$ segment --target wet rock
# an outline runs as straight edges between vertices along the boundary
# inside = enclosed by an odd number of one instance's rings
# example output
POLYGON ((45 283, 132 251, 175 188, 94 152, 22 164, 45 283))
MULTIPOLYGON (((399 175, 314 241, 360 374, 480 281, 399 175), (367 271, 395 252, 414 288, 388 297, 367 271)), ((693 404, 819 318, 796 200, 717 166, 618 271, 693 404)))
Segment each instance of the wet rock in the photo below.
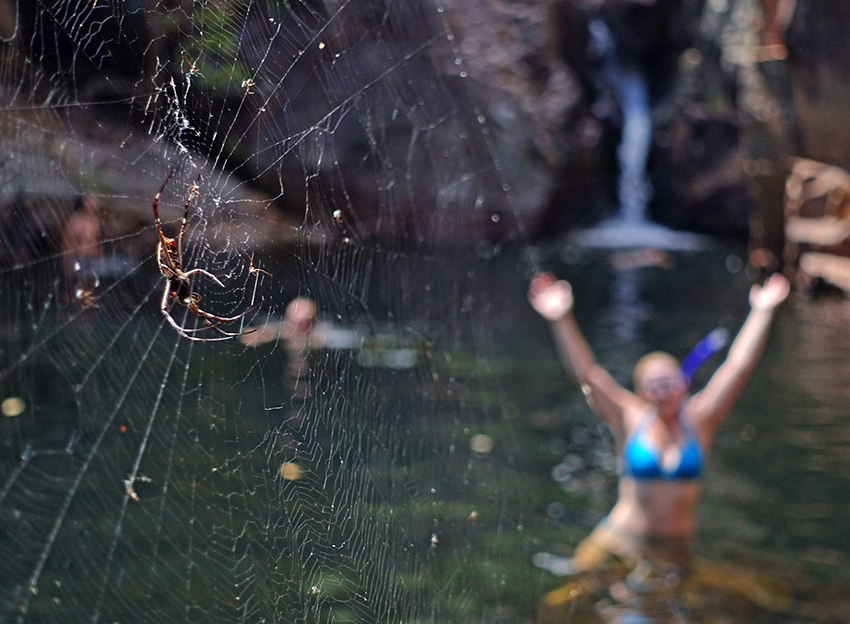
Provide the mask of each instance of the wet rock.
POLYGON ((705 0, 607 0, 601 4, 600 13, 611 29, 617 44, 618 53, 622 61, 639 65, 645 73, 649 82, 652 100, 659 102, 671 92, 678 79, 679 54, 693 45, 697 37, 700 18, 705 0))
POLYGON ((729 31, 732 18, 731 6, 711 1, 704 6, 698 22, 698 34, 676 59, 678 70, 669 94, 654 110, 654 144, 648 167, 654 190, 650 213, 653 219, 671 227, 725 235, 743 235, 747 233, 750 199, 744 167, 737 107, 737 66, 726 59, 726 42, 723 38, 729 31))
POLYGON ((586 3, 575 0, 506 2, 502 0, 452 0, 448 17, 452 30, 458 35, 462 56, 469 65, 469 76, 475 85, 470 92, 495 126, 495 146, 514 191, 513 206, 538 236, 554 235, 572 226, 601 216, 600 207, 611 203, 613 196, 612 180, 616 175, 613 153, 616 142, 616 132, 609 113, 600 115, 593 111, 593 102, 605 96, 590 46, 588 23, 592 13, 586 3))
POLYGON ((649 165, 655 194, 649 213, 654 220, 674 228, 729 235, 744 235, 748 230, 749 200, 743 156, 739 147, 739 129, 737 123, 728 117, 690 116, 683 112, 656 131, 655 145, 649 165))
POLYGON ((850 164, 850 111, 847 106, 850 96, 850 4, 842 0, 798 0, 785 35, 792 81, 796 123, 799 134, 799 151, 802 156, 847 168, 850 164))
POLYGON ((751 258, 769 271, 778 267, 785 242, 783 206, 786 179, 790 173, 791 155, 799 156, 847 168, 850 162, 850 112, 847 108, 850 59, 850 5, 840 0, 738 0, 732 4, 740 19, 730 24, 740 32, 737 54, 739 77, 738 108, 741 120, 741 143, 753 206, 750 228, 751 258))
MULTIPOLYGON (((96 2, 78 17, 84 26, 97 22, 103 28, 86 39, 87 48, 65 49, 74 42, 63 36, 61 18, 21 3, 17 46, 51 78, 44 82, 56 93, 70 83, 76 102, 153 91, 147 80, 176 78, 195 137, 167 135, 199 151, 225 155, 229 164, 271 195, 283 209, 345 235, 385 233, 391 236, 501 237, 513 230, 517 218, 540 237, 591 222, 616 211, 616 151, 620 113, 604 70, 606 60, 592 32, 594 20, 604 20, 612 34, 619 63, 639 68, 648 80, 653 109, 654 143, 648 168, 655 192, 651 218, 674 227, 727 234, 745 232, 751 205, 757 207, 749 228, 757 248, 774 249, 782 242, 781 206, 787 156, 794 154, 845 167, 850 165, 850 126, 846 104, 850 91, 850 4, 838 0, 447 0, 440 11, 427 2, 400 3, 363 2, 358 10, 331 16, 327 5, 285 11, 268 2, 252 2, 238 17, 239 46, 231 59, 221 49, 202 54, 161 23, 156 12, 125 12, 117 18, 96 2), (453 171, 475 172, 451 183, 453 171), (160 62, 162 71, 151 73, 151 60, 160 62), (65 57, 87 61, 66 67, 65 57), (108 75, 109 90, 96 82, 108 75)), ((0 22, 19 5, 0 0, 0 22)), ((169 106, 163 94, 151 107, 166 116, 169 106)), ((208 9, 198 23, 211 28, 213 11, 208 9)))
POLYGON ((236 122, 246 128, 245 144, 253 147, 244 159, 253 172, 272 172, 258 181, 293 207, 307 206, 308 218, 333 224, 332 214, 340 214, 345 225, 360 235, 386 234, 416 237, 427 230, 428 237, 501 237, 516 230, 517 219, 529 230, 557 231, 593 216, 596 207, 613 197, 615 131, 611 115, 592 110, 601 93, 588 52, 587 3, 574 0, 557 1, 448 0, 436 14, 428 3, 374 4, 375 11, 345 12, 331 20, 317 13, 295 26, 291 14, 277 15, 256 3, 246 17, 240 54, 245 65, 264 67, 252 88, 261 114, 236 122), (476 173, 447 186, 445 165, 476 173), (310 196, 313 185, 303 184, 305 171, 324 189, 320 197, 310 196), (323 33, 319 45, 309 45, 313 30, 323 33), (392 211, 385 212, 387 189, 392 189, 392 211), (272 36, 279 30, 292 33, 295 39, 272 36), (266 97, 272 88, 288 98, 266 97), (342 166, 330 167, 330 151, 342 166), (434 214, 451 215, 451 219, 435 219, 434 214))
MULTIPOLYGON (((612 62, 646 79, 652 111, 654 143, 650 152, 649 173, 654 190, 650 218, 673 227, 708 232, 742 232, 746 230, 747 196, 738 144, 737 123, 734 106, 734 76, 721 68, 719 47, 720 25, 705 24, 705 0, 585 0, 581 5, 591 30, 597 22, 604 22, 612 38, 613 58, 593 58, 592 54, 564 56, 582 79, 592 109, 600 123, 614 127, 603 145, 597 167, 604 171, 612 163, 622 119, 616 103, 616 71, 612 71, 612 62)), ((618 210, 608 195, 607 203, 594 213, 608 215, 618 210)), ((608 185, 615 188, 618 173, 614 165, 608 185)), ((592 36, 587 48, 592 52, 594 44, 592 36)))

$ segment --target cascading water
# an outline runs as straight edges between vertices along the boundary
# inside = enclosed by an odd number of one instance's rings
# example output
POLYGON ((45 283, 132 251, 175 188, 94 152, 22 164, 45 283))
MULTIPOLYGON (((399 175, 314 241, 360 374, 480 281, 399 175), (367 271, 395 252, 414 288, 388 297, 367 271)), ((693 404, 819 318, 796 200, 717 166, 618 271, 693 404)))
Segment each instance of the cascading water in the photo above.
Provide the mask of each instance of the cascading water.
POLYGON ((652 124, 648 88, 642 73, 636 68, 617 67, 617 93, 623 115, 622 137, 617 153, 620 170, 620 176, 618 186, 619 213, 618 218, 625 224, 638 225, 646 222, 646 209, 652 194, 652 188, 646 174, 646 167, 652 136, 652 124))
POLYGON ((612 84, 621 112, 623 124, 617 154, 620 173, 617 192, 619 207, 618 214, 593 228, 574 232, 570 237, 570 243, 583 247, 602 248, 660 248, 670 250, 692 250, 706 248, 708 244, 706 237, 691 233, 677 232, 650 222, 647 217, 647 207, 652 195, 652 188, 647 175, 646 168, 652 141, 652 111, 646 78, 638 67, 621 61, 617 55, 615 42, 607 25, 600 19, 593 19, 589 24, 592 46, 603 62, 602 66, 605 77, 612 84))
MULTIPOLYGON (((635 64, 622 61, 618 56, 614 39, 607 25, 600 19, 593 19, 589 25, 592 47, 602 62, 602 70, 606 80, 612 85, 622 116, 621 142, 616 152, 620 171, 617 192, 619 207, 616 215, 592 228, 573 232, 570 236, 565 256, 570 256, 569 247, 621 250, 657 249, 673 251, 689 251, 706 249, 711 246, 710 239, 698 234, 674 231, 649 221, 646 210, 653 193, 646 169, 652 142, 652 111, 647 80, 640 68, 635 64)), ((650 308, 641 296, 642 276, 640 266, 663 263, 665 255, 655 256, 651 254, 629 259, 616 268, 612 285, 612 316, 615 334, 635 349, 634 358, 638 357, 646 345, 637 344, 643 325, 650 317, 650 308)))

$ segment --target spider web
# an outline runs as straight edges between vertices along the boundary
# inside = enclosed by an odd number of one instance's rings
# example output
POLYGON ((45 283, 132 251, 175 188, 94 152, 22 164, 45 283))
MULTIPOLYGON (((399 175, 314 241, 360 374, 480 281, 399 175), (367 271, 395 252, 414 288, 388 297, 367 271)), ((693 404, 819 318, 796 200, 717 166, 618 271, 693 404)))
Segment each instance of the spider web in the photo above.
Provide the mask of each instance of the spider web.
MULTIPOLYGON (((441 7, 431 3, 219 1, 129 2, 42 0, 4 4, 11 16, 2 47, 0 134, 0 397, 6 397, 0 435, 0 602, 7 621, 456 622, 495 611, 513 571, 495 536, 521 540, 520 493, 505 469, 514 456, 510 434, 491 383, 470 371, 469 362, 487 362, 490 303, 478 294, 500 242, 487 242, 494 212, 510 210, 510 190, 492 150, 489 125, 466 90, 466 70, 441 7), (196 305, 217 316, 245 316, 218 328, 242 335, 225 343, 188 342, 167 323, 160 308, 166 281, 157 269, 157 234, 150 202, 173 169, 159 202, 163 236, 176 238, 190 196, 181 270, 203 269, 225 285, 198 274, 190 279, 196 305), (292 332, 283 317, 296 296, 318 305, 319 321, 310 336, 292 332), (503 432, 498 457, 487 448, 488 435, 470 449, 469 436, 497 422, 503 432)), ((166 311, 197 337, 219 337, 170 296, 166 311)))
MULTIPOLYGON (((616 492, 616 457, 577 387, 567 387, 545 326, 523 300, 533 258, 524 248, 521 211, 546 185, 521 169, 523 141, 511 142, 511 111, 499 110, 480 75, 504 61, 497 36, 471 3, 308 0, 0 0, 0 622, 377 622, 534 622, 542 595, 562 582, 531 566, 532 554, 572 546, 609 510, 616 492), (189 201, 180 271, 204 270, 190 276, 192 302, 208 314, 236 319, 217 328, 240 336, 221 342, 188 342, 163 317, 162 296, 178 289, 160 273, 152 201, 172 171, 158 203, 163 237, 176 239, 189 201), (464 37, 452 29, 460 6, 467 12, 464 37)), ((695 546, 697 554, 731 553, 793 574, 800 561, 829 572, 792 581, 806 592, 796 613, 745 614, 735 621, 842 621, 849 569, 843 519, 847 478, 847 307, 800 304, 780 314, 767 354, 715 444, 695 546)), ((649 256, 622 254, 609 264, 567 258, 559 270, 577 286, 576 314, 600 360, 624 384, 638 355, 654 347, 682 355, 718 322, 734 331, 747 313, 748 278, 736 253, 676 258, 676 272, 643 267, 649 256)), ((165 296, 170 319, 197 337, 221 337, 175 297, 165 296)), ((538 109, 543 125, 557 118, 573 86, 559 75, 538 109)), ((511 24, 530 5, 504 3, 498 25, 511 24)), ((747 577, 723 568, 722 576, 747 589, 747 577)), ((565 602, 564 619, 583 621, 565 602)))

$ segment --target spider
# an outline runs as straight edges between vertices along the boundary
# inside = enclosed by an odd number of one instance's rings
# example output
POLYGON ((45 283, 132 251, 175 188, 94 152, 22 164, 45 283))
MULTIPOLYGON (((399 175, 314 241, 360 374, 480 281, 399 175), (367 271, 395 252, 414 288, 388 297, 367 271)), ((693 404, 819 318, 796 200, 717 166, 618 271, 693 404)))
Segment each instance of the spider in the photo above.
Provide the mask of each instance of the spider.
POLYGON ((232 317, 222 317, 211 314, 200 309, 197 304, 201 298, 197 293, 192 292, 190 276, 200 274, 209 278, 223 288, 224 284, 212 274, 200 268, 184 271, 183 266, 183 243, 191 200, 197 194, 199 178, 191 187, 185 206, 181 227, 177 239, 167 237, 163 234, 158 209, 158 201, 162 192, 174 173, 172 169, 153 201, 153 211, 159 241, 157 247, 157 261, 159 270, 166 280, 161 302, 161 311, 171 325, 180 336, 192 341, 207 342, 229 340, 248 332, 233 333, 224 331, 218 327, 219 324, 233 322, 245 316, 251 309, 232 317), (175 300, 180 304, 187 307, 190 312, 204 323, 206 327, 187 329, 179 325, 170 314, 169 309, 175 300), (211 329, 221 335, 215 338, 206 338, 189 335, 211 329))
POLYGON ((185 51, 183 53, 184 59, 188 64, 190 68, 189 73, 190 76, 197 76, 202 78, 203 76, 192 61, 188 56, 185 51))
POLYGON ((250 274, 259 276, 259 273, 263 273, 271 277, 271 274, 267 271, 254 266, 252 256, 247 252, 243 252, 249 259, 250 266, 248 270, 250 274))

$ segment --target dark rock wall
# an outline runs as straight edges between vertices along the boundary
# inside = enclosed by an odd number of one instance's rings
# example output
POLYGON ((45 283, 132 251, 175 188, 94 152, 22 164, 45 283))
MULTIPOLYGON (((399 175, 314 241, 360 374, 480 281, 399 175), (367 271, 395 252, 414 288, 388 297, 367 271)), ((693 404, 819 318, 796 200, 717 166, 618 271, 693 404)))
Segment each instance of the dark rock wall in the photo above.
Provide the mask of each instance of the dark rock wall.
MULTIPOLYGON (((552 237, 571 227, 587 225, 616 212, 617 165, 616 155, 621 119, 601 50, 597 50, 589 31, 591 20, 604 20, 613 35, 619 63, 636 67, 647 77, 654 106, 666 106, 678 89, 682 53, 692 47, 698 34, 704 0, 572 0, 509 2, 502 0, 452 0, 449 20, 469 64, 471 80, 484 86, 471 92, 480 95, 479 105, 495 120, 497 142, 514 167, 508 171, 516 189, 514 206, 536 237, 552 237), (511 123, 502 123, 498 119, 510 117, 511 123)), ((664 188, 657 213, 671 223, 681 220, 673 208, 689 191, 674 184, 664 188)), ((663 187, 671 167, 662 157, 658 162, 659 188, 663 187)), ((682 170, 700 163, 674 163, 682 170)), ((712 192, 698 189, 697 196, 710 196, 712 192)), ((693 220, 686 219, 682 227, 693 226, 693 220)))
MULTIPOLYGON (((589 224, 616 211, 617 164, 615 155, 621 118, 604 66, 606 60, 589 33, 592 20, 603 19, 612 33, 620 63, 640 69, 649 82, 654 128, 649 171, 654 190, 649 216, 673 227, 723 234, 749 234, 756 247, 774 250, 781 245, 783 186, 789 156, 798 155, 850 168, 850 3, 845 0, 445 0, 439 13, 428 0, 402 4, 365 0, 331 21, 325 3, 315 0, 303 15, 284 11, 276 23, 288 33, 267 51, 269 20, 278 4, 258 0, 241 5, 238 54, 228 62, 253 68, 262 54, 271 57, 252 89, 258 103, 275 84, 284 97, 260 119, 241 119, 227 112, 245 95, 228 80, 218 84, 213 58, 194 87, 202 95, 187 101, 192 122, 203 129, 195 149, 224 154, 229 167, 253 171, 253 182, 280 196, 281 209, 296 212, 312 205, 319 219, 327 222, 340 206, 365 223, 380 219, 389 234, 407 230, 416 219, 428 224, 432 213, 446 208, 425 201, 438 195, 440 180, 423 177, 379 215, 380 189, 392 188, 400 165, 418 167, 420 163, 408 154, 412 132, 471 170, 475 162, 497 163, 455 200, 457 215, 482 213, 492 236, 502 236, 519 219, 533 237, 554 236, 569 228, 589 224), (353 106, 330 134, 312 132, 304 142, 287 141, 306 133, 335 106, 347 101, 353 106), (341 164, 337 173, 316 167, 314 188, 303 183, 304 172, 332 143, 341 164), (245 140, 236 145, 215 144, 216 129, 245 126, 245 140), (315 49, 306 43, 315 32, 322 32, 328 45, 315 49), (345 178, 344 184, 317 182, 333 174, 345 178), (398 68, 384 77, 387 59, 395 59, 398 68), (422 98, 425 84, 435 85, 428 98, 422 98), (328 188, 348 189, 347 195, 333 195, 328 188), (268 181, 259 172, 276 170, 268 181), (274 67, 292 69, 276 76, 274 67)), ((66 84, 76 100, 126 99, 126 93, 149 92, 154 81, 186 74, 181 35, 165 31, 158 12, 133 10, 113 15, 96 3, 83 7, 78 22, 86 26, 102 15, 101 30, 84 40, 73 39, 59 18, 30 4, 0 0, 0 21, 8 22, 17 11, 19 30, 0 23, 0 34, 15 33, 17 48, 51 77, 51 89, 66 84), (67 58, 85 59, 71 67, 67 58)), ((136 0, 125 5, 138 10, 145 2, 136 0)))
POLYGON ((800 155, 844 167, 850 167, 850 54, 850 4, 844 0, 797 0, 795 10, 785 36, 793 91, 795 118, 798 134, 800 155))
POLYGON ((769 270, 778 268, 784 241, 784 186, 789 170, 790 156, 800 156, 847 168, 850 163, 850 75, 850 4, 841 0, 761 0, 755 4, 756 14, 753 29, 757 36, 751 62, 741 65, 741 94, 737 102, 741 115, 742 143, 752 202, 750 230, 751 260, 769 270))
POLYGON ((749 234, 755 258, 768 269, 776 268, 782 246, 784 187, 790 156, 801 156, 845 167, 850 166, 850 23, 850 4, 843 0, 713 0, 702 8, 697 35, 681 56, 670 98, 655 105, 655 143, 649 167, 656 194, 651 209, 653 218, 673 226, 724 234, 749 234))
POLYGON ((740 134, 738 108, 738 66, 724 54, 724 33, 728 36, 732 19, 732 6, 718 11, 714 2, 700 8, 697 33, 677 58, 677 68, 668 97, 654 108, 654 143, 648 166, 655 193, 650 208, 650 216, 655 220, 676 228, 689 229, 718 234, 741 234, 747 231, 749 202, 743 155, 740 150, 740 134))
POLYGON ((538 0, 449 0, 448 25, 458 41, 458 50, 469 70, 470 93, 479 108, 492 125, 495 146, 513 191, 511 205, 503 208, 516 212, 529 229, 542 236, 553 235, 575 224, 591 222, 602 215, 600 207, 613 201, 611 180, 617 176, 613 159, 614 125, 591 114, 590 109, 599 87, 592 60, 588 54, 588 13, 583 3, 572 0, 545 3, 538 0))

